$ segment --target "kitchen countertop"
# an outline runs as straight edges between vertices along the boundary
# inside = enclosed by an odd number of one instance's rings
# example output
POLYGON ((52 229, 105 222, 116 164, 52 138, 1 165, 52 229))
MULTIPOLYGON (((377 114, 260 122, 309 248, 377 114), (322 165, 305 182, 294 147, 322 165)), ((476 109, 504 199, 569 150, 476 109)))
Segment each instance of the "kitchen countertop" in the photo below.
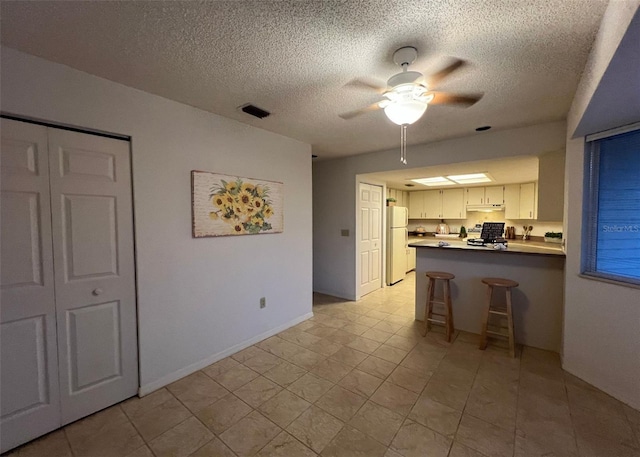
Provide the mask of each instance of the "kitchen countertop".
POLYGON ((462 240, 446 238, 438 238, 431 236, 409 238, 409 247, 422 248, 432 248, 489 252, 511 254, 545 255, 548 256, 565 256, 561 245, 559 244, 534 241, 508 240, 508 248, 505 250, 500 250, 494 249, 492 245, 482 246, 472 246, 467 244, 466 239, 462 240), (437 244, 443 240, 450 245, 441 247, 437 244))

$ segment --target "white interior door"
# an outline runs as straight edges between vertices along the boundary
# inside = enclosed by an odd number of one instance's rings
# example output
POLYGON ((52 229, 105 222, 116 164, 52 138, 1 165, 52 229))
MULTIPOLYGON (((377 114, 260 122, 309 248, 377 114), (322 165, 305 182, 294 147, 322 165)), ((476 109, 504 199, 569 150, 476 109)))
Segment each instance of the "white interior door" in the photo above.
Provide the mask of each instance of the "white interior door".
POLYGON ((62 423, 66 424, 136 394, 138 384, 137 339, 133 234, 130 175, 129 143, 125 141, 57 129, 49 129, 50 177, 58 342, 62 423))
POLYGON ((381 224, 382 202, 382 187, 363 183, 359 183, 359 190, 360 224, 359 242, 360 268, 360 295, 362 296, 380 288, 382 279, 381 270, 382 263, 381 238, 382 228, 381 224))
POLYGON ((1 175, 0 205, 1 209, 0 238, 1 249, 0 336, 1 344, 0 453, 57 428, 61 425, 56 338, 56 324, 49 186, 49 171, 46 127, 2 119, 1 124, 2 135, 0 163, 1 175))

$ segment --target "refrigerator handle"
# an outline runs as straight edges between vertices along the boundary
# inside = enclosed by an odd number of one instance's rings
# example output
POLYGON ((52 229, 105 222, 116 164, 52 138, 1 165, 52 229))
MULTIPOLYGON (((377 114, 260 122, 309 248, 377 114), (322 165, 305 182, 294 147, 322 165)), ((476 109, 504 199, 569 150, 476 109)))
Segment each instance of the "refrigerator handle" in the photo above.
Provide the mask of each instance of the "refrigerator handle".
POLYGON ((408 229, 405 228, 404 230, 405 234, 405 248, 409 247, 408 246, 408 229))
POLYGON ((407 227, 408 225, 408 208, 405 207, 404 210, 404 217, 405 221, 404 226, 407 227))

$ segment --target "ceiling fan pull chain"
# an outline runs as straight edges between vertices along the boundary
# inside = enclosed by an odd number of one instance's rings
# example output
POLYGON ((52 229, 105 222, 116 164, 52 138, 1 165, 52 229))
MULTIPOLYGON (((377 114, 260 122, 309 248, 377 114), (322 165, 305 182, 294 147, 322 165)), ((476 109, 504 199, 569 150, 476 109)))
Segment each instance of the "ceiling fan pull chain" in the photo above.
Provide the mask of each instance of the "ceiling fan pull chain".
POLYGON ((403 141, 403 137, 404 133, 403 126, 400 126, 401 129, 400 134, 400 162, 403 163, 404 163, 404 158, 403 141))
POLYGON ((406 131, 407 125, 405 124, 406 125, 401 125, 401 162, 406 165, 407 164, 406 155, 406 131))

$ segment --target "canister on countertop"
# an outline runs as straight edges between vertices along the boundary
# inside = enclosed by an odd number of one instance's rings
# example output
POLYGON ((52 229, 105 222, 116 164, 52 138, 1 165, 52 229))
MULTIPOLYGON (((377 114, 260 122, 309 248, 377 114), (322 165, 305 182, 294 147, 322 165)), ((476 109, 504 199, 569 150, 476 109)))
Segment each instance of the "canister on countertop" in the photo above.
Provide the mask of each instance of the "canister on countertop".
POLYGON ((449 234, 450 232, 449 226, 445 223, 443 219, 442 219, 440 224, 437 225, 436 232, 438 234, 449 234))

